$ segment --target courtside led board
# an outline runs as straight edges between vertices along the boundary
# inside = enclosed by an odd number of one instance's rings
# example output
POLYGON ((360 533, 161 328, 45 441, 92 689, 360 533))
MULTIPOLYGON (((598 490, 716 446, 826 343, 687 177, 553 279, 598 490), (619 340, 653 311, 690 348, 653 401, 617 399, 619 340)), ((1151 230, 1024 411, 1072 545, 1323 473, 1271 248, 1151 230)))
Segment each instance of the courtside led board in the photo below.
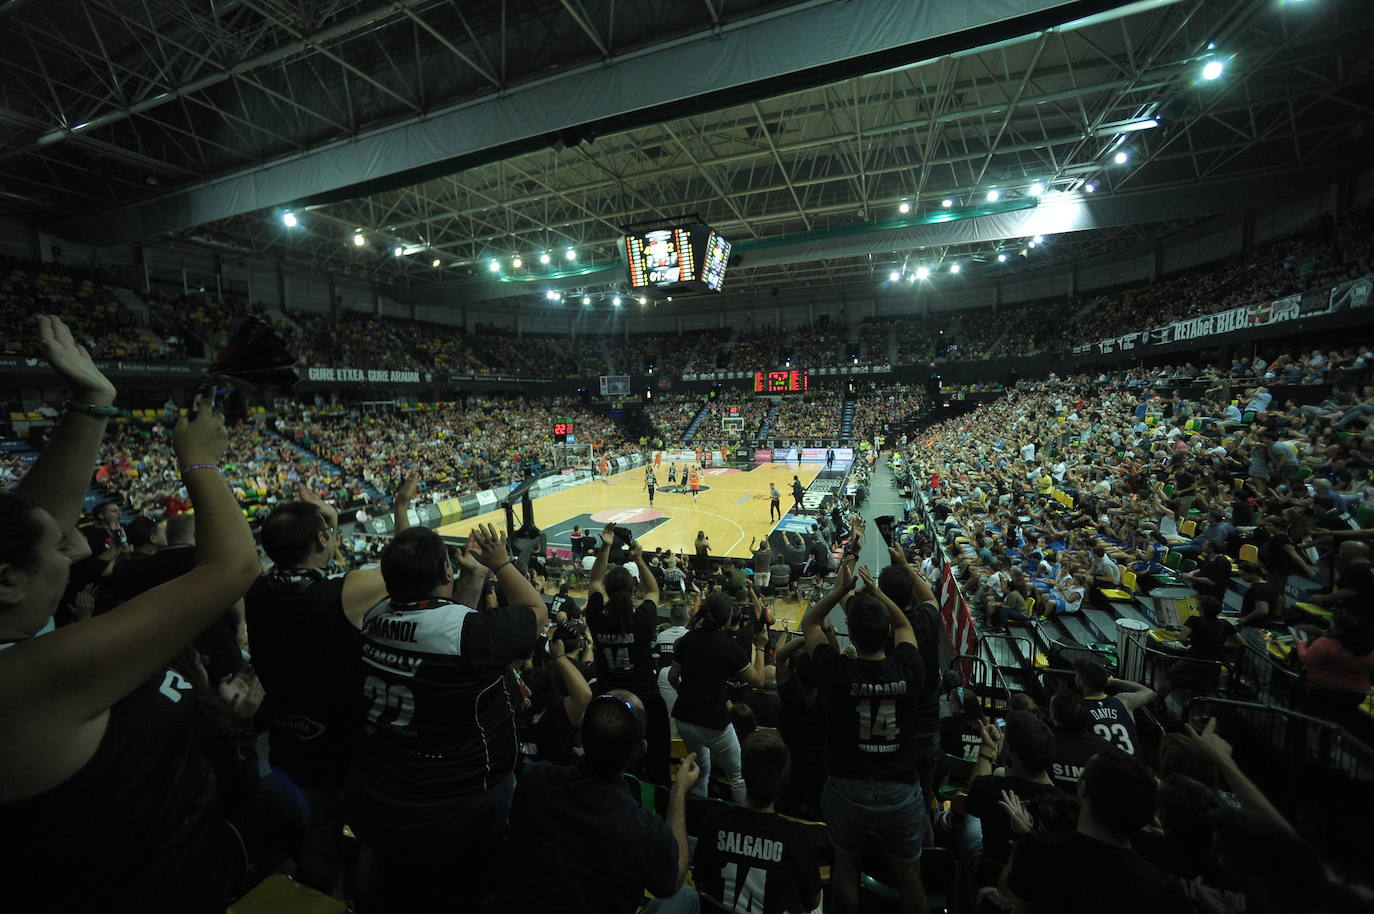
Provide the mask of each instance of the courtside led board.
POLYGON ((754 372, 754 392, 759 393, 774 393, 803 392, 809 389, 809 380, 807 371, 798 369, 787 369, 789 370, 759 371, 754 372))

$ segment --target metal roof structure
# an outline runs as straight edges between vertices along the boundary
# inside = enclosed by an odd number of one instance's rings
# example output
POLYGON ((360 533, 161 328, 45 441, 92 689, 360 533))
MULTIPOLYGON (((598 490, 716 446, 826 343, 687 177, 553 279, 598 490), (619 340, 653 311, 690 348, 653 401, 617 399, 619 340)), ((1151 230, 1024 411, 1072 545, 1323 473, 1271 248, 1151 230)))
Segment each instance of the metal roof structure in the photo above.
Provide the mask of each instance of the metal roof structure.
POLYGON ((391 294, 470 302, 543 295, 547 289, 615 285, 617 245, 625 225, 695 213, 734 241, 741 258, 726 280, 733 293, 870 284, 918 269, 993 268, 999 252, 1021 253, 1037 224, 1029 213, 1076 200, 1093 215, 1054 237, 1041 258, 1070 259, 1151 238, 1255 199, 1258 191, 1331 178, 1368 161, 1374 20, 1362 0, 931 0, 701 0, 85 0, 0 0, 0 210, 31 214, 56 234, 97 244, 176 242, 374 280, 391 294))

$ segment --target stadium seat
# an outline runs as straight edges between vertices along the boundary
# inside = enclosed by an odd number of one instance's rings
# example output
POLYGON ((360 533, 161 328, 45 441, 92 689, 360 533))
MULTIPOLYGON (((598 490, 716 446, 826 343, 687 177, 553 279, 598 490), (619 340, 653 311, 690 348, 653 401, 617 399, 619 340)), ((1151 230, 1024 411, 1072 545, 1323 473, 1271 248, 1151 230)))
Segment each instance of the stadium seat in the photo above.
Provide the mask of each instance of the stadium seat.
POLYGON ((1174 571, 1179 571, 1183 556, 1179 553, 1171 550, 1167 554, 1164 563, 1166 567, 1174 571))
POLYGON ((1197 529, 1196 521, 1191 520, 1184 520, 1179 526, 1179 531, 1182 536, 1190 538, 1196 535, 1197 529))
POLYGON ((1109 600, 1118 601, 1130 601, 1133 597, 1136 587, 1137 577, 1134 571, 1123 571, 1120 587, 1102 589, 1101 593, 1109 600))
POLYGON ((275 874, 266 878, 245 895, 229 906, 227 914, 343 914, 347 909, 345 902, 330 897, 280 874, 275 874))
POLYGON ((1240 547, 1239 554, 1240 562, 1259 563, 1259 554, 1257 546, 1253 544, 1244 544, 1240 547))

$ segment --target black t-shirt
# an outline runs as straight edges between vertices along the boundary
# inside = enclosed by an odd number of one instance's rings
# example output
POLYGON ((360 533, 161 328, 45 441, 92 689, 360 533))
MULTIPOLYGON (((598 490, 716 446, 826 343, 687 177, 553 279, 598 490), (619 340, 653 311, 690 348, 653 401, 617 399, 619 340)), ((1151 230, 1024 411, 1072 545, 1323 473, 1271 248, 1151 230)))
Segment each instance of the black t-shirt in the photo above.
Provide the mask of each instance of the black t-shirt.
POLYGON ((1234 630, 1230 622, 1219 618, 1209 619, 1201 614, 1189 619, 1185 624, 1190 630, 1188 645, 1188 656, 1193 659, 1210 660, 1218 660, 1222 657, 1224 646, 1234 630))
POLYGON ((1077 732, 1054 728, 1055 750, 1050 771, 1052 779, 1059 788, 1070 794, 1076 795, 1078 783, 1087 764, 1093 756, 1112 749, 1112 745, 1090 729, 1077 732))
POLYGON ((675 643, 674 662, 680 667, 681 678, 672 716, 678 720, 713 730, 723 730, 729 723, 729 712, 726 706, 728 681, 743 674, 751 664, 753 656, 726 632, 719 630, 710 631, 690 630, 675 643))
POLYGON ((798 480, 792 484, 792 493, 794 498, 798 503, 802 500, 804 493, 803 487, 798 480))
POLYGON ((1003 790, 1009 790, 1017 794, 1025 805, 1031 808, 1033 820, 1037 797, 1058 795, 1058 788, 1053 784, 1039 784, 1016 777, 986 775, 972 780, 965 803, 965 813, 980 819, 983 837, 983 861, 976 873, 980 883, 986 885, 995 884, 1002 865, 1010 858, 1014 835, 1008 815, 1000 805, 1003 790))
POLYGON ((1210 558, 1203 559, 1196 574, 1213 582, 1213 586, 1205 589, 1205 593, 1218 599, 1223 598, 1231 579, 1231 568, 1228 559, 1224 556, 1215 556, 1210 558))
POLYGON ((656 691, 656 665, 653 659, 653 649, 656 637, 657 611, 655 602, 646 599, 635 608, 627 626, 623 620, 609 609, 601 592, 592 592, 588 597, 585 609, 585 617, 595 643, 595 659, 599 689, 624 688, 638 692, 642 690, 656 691))
POLYGON ((362 726, 360 635, 344 614, 342 605, 343 575, 327 579, 320 570, 271 572, 258 578, 245 595, 245 613, 254 667, 267 695, 263 708, 269 716, 270 761, 302 788, 341 789, 362 726))
POLYGON ((736 703, 748 706, 754 713, 757 726, 772 729, 779 728, 781 716, 781 700, 778 692, 747 687, 736 695, 733 699, 736 703))
POLYGON ((1283 626, 1282 612, 1278 599, 1278 589, 1276 585, 1267 581, 1259 581, 1251 584, 1242 597, 1241 614, 1242 619, 1255 611, 1256 603, 1265 603, 1268 607, 1268 616, 1259 618, 1252 623, 1247 623, 1259 626, 1283 626))
POLYGON ((1297 565, 1287 551, 1287 547, 1295 545, 1292 539, 1287 533, 1279 532, 1268 536, 1267 542, 1263 548, 1264 565, 1268 572, 1276 577, 1280 577, 1299 571, 1297 565))
POLYGON ((385 600, 363 617, 362 654, 365 675, 359 692, 367 713, 350 783, 363 791, 372 804, 374 818, 394 814, 398 824, 419 825, 427 812, 446 799, 489 790, 516 769, 519 751, 512 705, 509 663, 530 655, 537 639, 535 612, 526 606, 478 609, 439 599, 403 604, 385 600))
POLYGON ((983 742, 983 733, 981 723, 976 719, 961 715, 944 717, 939 722, 939 739, 942 752, 946 755, 971 761, 976 761, 979 750, 983 742))
POLYGON ((105 733, 91 758, 66 781, 36 796, 0 804, 0 828, 8 835, 5 884, 10 909, 31 912, 68 912, 102 910, 186 911, 201 914, 223 911, 227 899, 229 850, 211 770, 200 748, 195 722, 197 698, 190 682, 171 669, 159 672, 111 707, 105 733))
POLYGON ((527 766, 519 776, 510 812, 505 874, 498 891, 506 911, 541 911, 550 914, 631 914, 638 909, 646 890, 658 897, 669 897, 677 888, 678 845, 666 820, 643 809, 623 779, 585 776, 578 768, 536 763, 527 766))
POLYGON ((566 613, 569 620, 576 620, 582 618, 582 610, 577 600, 570 595, 558 594, 553 597, 549 605, 549 614, 551 618, 562 612, 566 613))
POLYGON ((934 603, 926 602, 909 609, 905 613, 913 628, 924 673, 921 686, 917 693, 916 729, 918 734, 933 735, 937 732, 940 724, 939 699, 940 679, 936 672, 940 668, 939 649, 943 626, 938 607, 934 603))
POLYGON ((1077 832, 1051 832, 1026 835, 1018 841, 1007 882, 1012 893, 1026 903, 1027 914, 1100 914, 1106 910, 1116 914, 1185 914, 1192 911, 1175 878, 1161 871, 1133 850, 1114 847, 1077 832))
POLYGON ((1137 755, 1140 743, 1137 730, 1132 716, 1120 699, 1113 695, 1100 699, 1083 698, 1088 710, 1092 732, 1116 748, 1132 756, 1137 755))
POLYGON ((1367 619, 1374 615, 1374 580, 1369 566, 1361 565, 1341 572, 1337 578, 1337 590, 1351 590, 1355 592, 1355 596, 1344 598, 1340 605, 1351 610, 1367 619))
POLYGON ((918 648, 908 643, 900 644, 881 661, 844 657, 826 642, 813 649, 812 662, 826 712, 826 768, 831 777, 912 783, 916 782, 918 704, 925 677, 918 648))
POLYGON ((565 696, 559 695, 544 707, 522 715, 517 723, 522 755, 527 761, 543 761, 559 765, 571 764, 573 760, 576 729, 570 720, 564 705, 565 696))
POLYGON ((703 818, 693 859, 693 877, 697 889, 720 902, 725 910, 737 914, 796 914, 812 910, 821 890, 821 885, 815 840, 805 826, 776 814, 760 812, 741 807, 712 807, 703 818))

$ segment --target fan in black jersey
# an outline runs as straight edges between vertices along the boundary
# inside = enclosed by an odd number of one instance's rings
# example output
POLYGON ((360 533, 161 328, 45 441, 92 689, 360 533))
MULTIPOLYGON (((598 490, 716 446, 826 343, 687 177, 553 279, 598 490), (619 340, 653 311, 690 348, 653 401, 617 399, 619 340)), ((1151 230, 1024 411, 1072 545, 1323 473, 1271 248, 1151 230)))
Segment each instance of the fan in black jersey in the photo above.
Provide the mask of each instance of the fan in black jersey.
POLYGON ((643 702, 647 717, 646 739, 649 745, 636 770, 648 780, 665 785, 669 783, 669 754, 671 735, 667 707, 657 687, 657 667, 653 654, 657 624, 658 585, 637 543, 630 543, 629 556, 637 567, 643 599, 636 605, 634 601, 636 580, 622 564, 610 565, 611 550, 617 547, 614 524, 608 524, 601 532, 601 547, 591 572, 585 616, 594 643, 597 689, 622 688, 632 692, 643 702))
POLYGON ((1051 722, 1055 738, 1055 748, 1050 774, 1056 785, 1068 793, 1075 794, 1083 772, 1092 757, 1104 751, 1111 751, 1113 746, 1092 729, 1092 721, 1083 699, 1072 691, 1061 690, 1052 697, 1050 704, 1051 722))
MULTIPOLYGON (((572 764, 577 727, 586 708, 593 696, 587 681, 567 653, 569 644, 560 635, 566 632, 551 624, 547 644, 548 654, 547 661, 539 665, 528 659, 521 674, 521 684, 528 693, 528 707, 517 719, 522 753, 525 759, 563 765, 572 764)), ((575 637, 570 644, 575 650, 577 642, 575 637)))
POLYGON ((1089 713, 1092 731, 1116 748, 1133 756, 1139 755, 1140 741, 1133 714, 1134 710, 1156 699, 1155 691, 1141 684, 1110 677, 1102 663, 1095 658, 1081 658, 1074 662, 1077 684, 1089 713), (1115 694, 1107 695, 1107 688, 1116 690, 1115 694))
POLYGON ((845 914, 856 910, 859 866, 867 832, 879 833, 900 889, 902 914, 925 911, 926 901, 919 863, 925 825, 925 809, 917 776, 917 728, 918 703, 924 675, 911 624, 903 612, 880 591, 867 568, 859 569, 865 589, 849 598, 845 608, 849 637, 858 655, 850 659, 834 649, 822 629, 823 619, 847 595, 853 581, 855 559, 851 555, 839 569, 832 592, 808 608, 801 622, 825 709, 828 777, 822 796, 822 809, 836 854, 832 882, 836 907, 845 914), (890 655, 885 646, 890 638, 895 645, 890 655))
MULTIPOLYGON (((266 691, 271 765, 303 791, 309 817, 297 856, 297 879, 323 892, 333 891, 344 863, 342 789, 361 725, 357 710, 360 672, 357 629, 365 613, 386 595, 381 572, 373 567, 331 577, 324 571, 338 547, 338 512, 305 486, 297 486, 298 500, 276 505, 262 526, 262 545, 275 566, 256 581, 245 596, 245 613, 254 665, 266 691)), ((415 489, 415 480, 407 479, 395 497, 395 529, 404 530, 409 524, 407 509, 415 489)))
POLYGON ((389 596, 364 616, 362 636, 364 731, 349 777, 346 796, 351 827, 376 855, 380 895, 388 912, 440 910, 459 891, 473 901, 493 890, 494 855, 503 835, 520 752, 511 700, 510 664, 529 656, 548 619, 543 599, 510 559, 506 541, 487 525, 474 528, 458 560, 462 575, 456 580, 445 542, 430 528, 411 528, 396 536, 383 552, 380 565, 389 596), (489 572, 493 573, 509 605, 474 610, 489 572))
POLYGON ((814 910, 820 904, 821 884, 814 839, 807 827, 776 814, 775 806, 790 777, 791 759, 787 745, 776 730, 756 730, 742 744, 743 772, 748 792, 745 805, 712 807, 702 820, 693 861, 693 873, 696 888, 733 914, 784 914, 814 910))

